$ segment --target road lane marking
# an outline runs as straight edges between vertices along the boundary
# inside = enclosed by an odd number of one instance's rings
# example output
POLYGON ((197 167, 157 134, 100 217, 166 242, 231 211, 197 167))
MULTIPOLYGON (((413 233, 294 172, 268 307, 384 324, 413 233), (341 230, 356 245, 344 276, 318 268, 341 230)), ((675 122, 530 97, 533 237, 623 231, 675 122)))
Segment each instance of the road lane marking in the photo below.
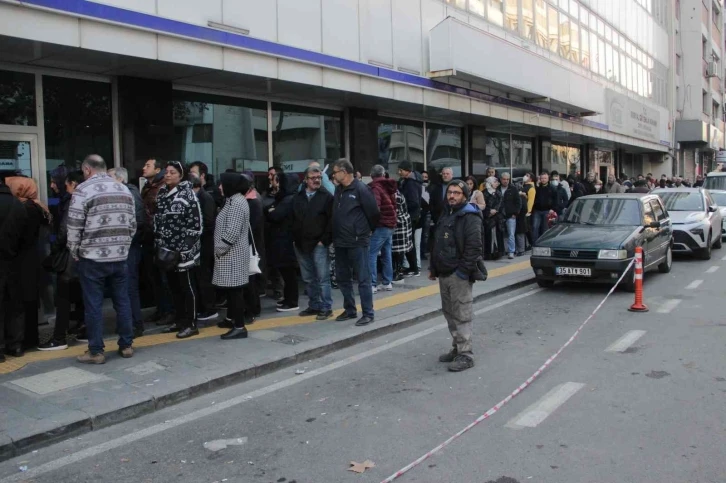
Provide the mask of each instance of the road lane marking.
POLYGON ((720 267, 716 265, 713 265, 715 266, 712 266, 708 269, 707 269, 705 273, 713 273, 717 271, 720 267))
POLYGON ((663 305, 658 308, 657 311, 658 313, 662 313, 664 314, 669 313, 679 305, 681 301, 681 299, 670 299, 663 303, 663 305))
POLYGON ((517 430, 536 427, 540 424, 550 415, 581 389, 586 384, 571 382, 567 382, 554 388, 543 397, 507 423, 506 427, 517 430))
MULTIPOLYGON (((309 379, 347 366, 354 363, 434 333, 448 327, 445 323, 430 328, 335 362, 330 364, 238 396, 205 408, 200 409, 171 420, 143 429, 48 462, 25 472, 10 475, 0 480, 0 483, 8 483, 34 479, 41 475, 48 473, 89 458, 135 442, 140 440, 221 412, 251 400, 259 398, 279 390, 292 386, 309 379)), ((477 314, 493 311, 544 290, 537 288, 476 311, 477 314)))
POLYGON ((645 335, 646 331, 640 330, 632 330, 629 331, 605 350, 607 352, 624 352, 632 345, 644 335, 645 335))
POLYGON ((692 290, 697 289, 703 282, 703 280, 695 280, 685 287, 685 289, 692 290))

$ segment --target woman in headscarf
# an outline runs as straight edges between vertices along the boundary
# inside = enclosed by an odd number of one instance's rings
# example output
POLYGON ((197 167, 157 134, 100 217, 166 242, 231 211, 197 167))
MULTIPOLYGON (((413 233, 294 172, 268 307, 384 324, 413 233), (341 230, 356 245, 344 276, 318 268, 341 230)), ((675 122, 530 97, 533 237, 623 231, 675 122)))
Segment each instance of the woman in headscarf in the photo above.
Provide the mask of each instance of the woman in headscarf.
POLYGON ((38 250, 38 244, 41 227, 50 224, 52 217, 47 206, 40 202, 36 183, 32 178, 22 177, 7 177, 5 182, 14 196, 24 204, 27 214, 27 222, 24 229, 19 253, 16 259, 18 271, 21 275, 19 282, 23 294, 24 324, 24 340, 22 345, 5 349, 8 354, 18 357, 24 355, 24 350, 39 346, 38 323, 39 280, 40 270, 40 254, 38 250))
POLYGON ((495 176, 491 176, 485 179, 485 189, 484 196, 486 208, 483 211, 484 221, 486 228, 485 232, 484 249, 485 259, 499 259, 503 250, 503 232, 500 225, 501 218, 499 214, 502 197, 501 191, 498 189, 499 185, 499 181, 495 176), (496 247, 493 246, 496 242, 496 247))
POLYGON ((250 211, 248 201, 244 198, 250 187, 250 183, 246 176, 236 173, 221 173, 220 178, 220 190, 226 201, 216 220, 214 245, 215 263, 212 283, 225 291, 228 304, 228 318, 233 323, 229 331, 220 337, 224 340, 246 338, 248 334, 245 323, 248 316, 243 289, 249 285, 250 243, 250 211))
POLYGON ((470 175, 466 177, 466 182, 469 188, 471 194, 470 197, 469 202, 477 206, 479 210, 484 211, 486 204, 484 197, 481 191, 477 190, 477 181, 475 177, 470 175))
MULTIPOLYGON (((71 304, 75 304, 78 327, 73 331, 78 339, 87 339, 84 321, 84 308, 81 289, 75 270, 75 261, 70 257, 65 271, 56 275, 57 289, 55 300, 56 312, 55 324, 52 337, 46 342, 38 346, 38 350, 45 351, 63 350, 67 348, 67 335, 70 323, 71 313, 71 304)), ((50 253, 57 253, 67 249, 67 215, 71 197, 76 187, 84 181, 84 174, 80 171, 69 172, 63 183, 65 196, 61 197, 58 211, 59 215, 59 230, 57 234, 50 253)))
POLYGON ((186 180, 188 173, 185 166, 177 161, 172 161, 167 164, 164 179, 165 184, 158 192, 154 217, 155 246, 179 253, 178 264, 166 273, 175 309, 175 324, 166 329, 167 332, 177 332, 176 337, 182 339, 200 334, 196 325, 197 301, 190 270, 199 264, 201 247, 202 219, 201 208, 191 183, 186 180))

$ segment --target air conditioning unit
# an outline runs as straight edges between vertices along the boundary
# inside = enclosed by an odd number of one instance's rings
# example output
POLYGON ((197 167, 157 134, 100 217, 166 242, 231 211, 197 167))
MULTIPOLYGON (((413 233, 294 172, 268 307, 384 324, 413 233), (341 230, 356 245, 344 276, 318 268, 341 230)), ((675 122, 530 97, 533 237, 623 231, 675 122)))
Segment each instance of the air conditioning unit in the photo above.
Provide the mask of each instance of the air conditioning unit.
POLYGON ((707 77, 711 78, 712 77, 718 77, 718 66, 717 62, 712 61, 707 63, 707 77))

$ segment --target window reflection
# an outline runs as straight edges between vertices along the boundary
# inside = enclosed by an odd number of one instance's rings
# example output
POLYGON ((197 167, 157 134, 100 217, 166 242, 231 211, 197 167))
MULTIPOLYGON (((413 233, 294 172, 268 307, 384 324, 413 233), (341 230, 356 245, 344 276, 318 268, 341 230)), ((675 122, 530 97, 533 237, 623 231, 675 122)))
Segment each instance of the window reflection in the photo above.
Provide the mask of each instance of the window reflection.
POLYGON ((266 173, 268 166, 267 116, 266 103, 238 99, 206 98, 192 94, 179 93, 190 100, 178 100, 173 103, 175 157, 186 163, 201 161, 205 163, 216 179, 226 170, 243 171, 251 171, 256 175, 266 173))
POLYGON ((341 113, 333 111, 325 111, 281 104, 272 104, 272 115, 273 165, 282 167, 285 172, 300 173, 304 171, 311 161, 317 161, 323 166, 341 158, 343 154, 343 137, 341 113))
POLYGON ((571 42, 570 55, 570 59, 574 62, 579 64, 580 60, 580 54, 579 29, 579 25, 574 21, 570 23, 570 38, 571 42))
POLYGON ((564 13, 560 13, 559 39, 560 43, 560 55, 565 58, 569 58, 571 45, 570 44, 570 36, 569 19, 564 13))
POLYGON ((548 36, 547 7, 544 0, 536 0, 536 18, 535 22, 536 36, 536 41, 537 45, 547 48, 549 45, 548 36))
POLYGON ((0 70, 0 124, 30 126, 35 126, 37 122, 35 100, 35 75, 31 74, 0 70))
POLYGON ((487 13, 489 21, 494 24, 499 26, 503 26, 503 0, 489 0, 487 13))
POLYGON ((469 0, 469 10, 474 13, 478 15, 483 16, 485 15, 484 6, 484 1, 486 0, 469 0))
POLYGON ((377 132, 378 134, 378 159, 377 163, 385 167, 392 178, 398 179, 397 168, 400 161, 407 160, 413 164, 414 170, 420 172, 424 170, 423 143, 423 127, 420 125, 411 125, 382 122, 378 124, 377 132))
POLYGON ((534 40, 534 21, 533 0, 522 0, 522 28, 523 36, 527 39, 534 40))
POLYGON ((518 27, 518 4, 517 0, 506 0, 506 26, 511 30, 516 31, 518 27))
POLYGON ((548 7, 548 38, 550 51, 554 52, 558 52, 558 32, 559 26, 558 17, 558 13, 556 9, 552 7, 548 7))
POLYGON ((433 124, 427 123, 427 137, 426 141, 427 155, 427 165, 428 169, 434 169, 439 172, 446 167, 451 167, 455 177, 461 177, 463 172, 462 167, 463 154, 462 149, 462 131, 460 127, 438 126, 433 124))

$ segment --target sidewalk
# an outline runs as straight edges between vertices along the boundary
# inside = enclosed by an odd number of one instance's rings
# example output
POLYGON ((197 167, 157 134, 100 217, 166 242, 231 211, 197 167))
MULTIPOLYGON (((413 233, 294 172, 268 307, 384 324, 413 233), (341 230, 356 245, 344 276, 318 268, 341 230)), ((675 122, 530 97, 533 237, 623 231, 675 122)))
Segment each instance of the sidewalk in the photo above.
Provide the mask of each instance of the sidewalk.
MULTIPOLYGON (((265 297, 262 317, 248 328, 250 333, 248 340, 220 341, 218 336, 227 331, 214 325, 200 330, 199 336, 184 340, 175 339, 175 334, 146 334, 134 342, 136 353, 132 359, 123 359, 117 355, 115 337, 106 340, 106 365, 93 366, 77 364, 74 357, 86 351, 86 344, 78 343, 66 350, 53 352, 28 352, 24 358, 9 358, 0 369, 0 461, 66 438, 133 418, 219 388, 254 378, 297 363, 311 359, 439 315, 441 311, 438 284, 428 280, 423 270, 421 277, 407 278, 404 284, 394 286, 394 292, 380 292, 374 296, 376 322, 366 327, 354 327, 353 321, 335 322, 333 318, 321 322, 309 317, 274 312, 274 301, 265 297)), ((475 300, 513 290, 534 281, 528 258, 487 262, 490 280, 474 285, 475 300)), ((334 290, 334 314, 341 313, 342 299, 339 290, 334 290)), ((301 297, 300 306, 305 309, 307 298, 301 297)))

